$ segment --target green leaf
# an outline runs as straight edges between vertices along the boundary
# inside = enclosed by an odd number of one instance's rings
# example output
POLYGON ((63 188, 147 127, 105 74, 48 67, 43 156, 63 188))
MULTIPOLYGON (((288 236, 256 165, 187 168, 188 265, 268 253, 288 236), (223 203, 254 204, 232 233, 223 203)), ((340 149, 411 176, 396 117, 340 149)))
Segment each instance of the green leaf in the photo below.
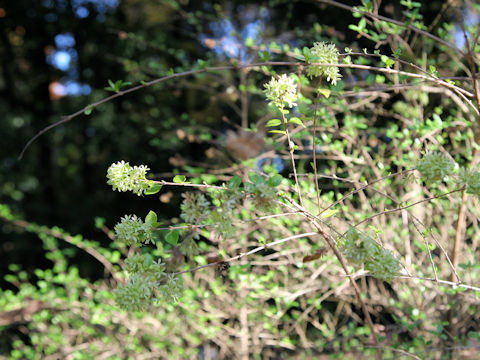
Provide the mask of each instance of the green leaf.
POLYGON ((94 106, 88 105, 85 110, 84 112, 85 116, 86 114, 87 116, 91 114, 94 108, 92 107, 94 106))
POLYGON ((262 182, 263 180, 263 178, 256 173, 254 172, 249 172, 248 175, 248 177, 252 183, 256 184, 262 182))
POLYGON ((176 183, 185 183, 186 181, 186 177, 183 175, 177 175, 173 178, 173 182, 176 183))
POLYGON ((307 127, 303 124, 303 122, 300 118, 296 117, 293 117, 289 119, 289 122, 299 125, 305 128, 307 127))
POLYGON ((310 62, 309 61, 311 57, 310 49, 307 47, 303 47, 302 51, 303 53, 304 58, 306 62, 310 62))
POLYGON ((177 245, 178 241, 179 235, 178 231, 175 230, 171 230, 165 237, 165 241, 170 244, 174 246, 177 245))
POLYGON ((359 22, 358 26, 360 30, 361 30, 365 29, 366 25, 366 19, 364 18, 362 18, 359 22))
POLYGON ((199 59, 198 58, 197 62, 202 68, 206 68, 208 64, 205 60, 199 59))
POLYGON ((272 127, 281 125, 282 121, 279 119, 272 119, 267 122, 266 127, 272 127))
POLYGON ((114 82, 109 79, 108 82, 109 86, 113 89, 117 88, 116 87, 114 82))
POLYGON ((144 191, 144 194, 147 195, 152 195, 157 193, 161 190, 162 186, 161 184, 155 183, 150 187, 150 188, 144 191))
POLYGON ((268 132, 272 133, 285 134, 287 133, 283 130, 271 130, 268 132))
POLYGON ((253 38, 251 37, 247 37, 245 41, 245 44, 247 47, 251 47, 255 45, 255 42, 253 38))
POLYGON ((228 184, 229 187, 234 188, 238 188, 242 182, 241 178, 237 175, 234 175, 230 180, 228 184))
POLYGON ((317 91, 318 93, 322 95, 326 98, 329 98, 331 94, 331 90, 329 89, 318 88, 317 91))
POLYGON ((270 43, 269 48, 271 49, 275 49, 273 50, 277 49, 280 49, 279 45, 274 41, 275 42, 270 43))
POLYGON ((338 212, 340 210, 336 209, 330 209, 326 211, 322 214, 322 218, 327 218, 332 216, 338 212))
POLYGON ((380 57, 382 61, 386 66, 388 68, 392 67, 395 63, 395 61, 389 58, 389 57, 385 55, 381 55, 381 57, 380 57))
POLYGON ((100 229, 105 225, 106 221, 106 219, 101 217, 95 217, 94 219, 95 223, 95 227, 99 229, 100 229))
POLYGON ((150 224, 152 226, 156 226, 157 222, 157 216, 155 212, 150 210, 145 219, 145 223, 150 224))
POLYGON ((144 263, 147 267, 148 266, 152 265, 153 261, 153 259, 151 255, 147 253, 143 255, 144 263))
POLYGON ((265 50, 266 51, 259 51, 258 53, 259 57, 262 61, 267 62, 269 61, 271 57, 270 58, 270 54, 269 52, 265 50))
POLYGON ((276 174, 269 178, 267 182, 269 186, 275 187, 281 184, 281 183, 283 179, 281 175, 277 174, 276 174))

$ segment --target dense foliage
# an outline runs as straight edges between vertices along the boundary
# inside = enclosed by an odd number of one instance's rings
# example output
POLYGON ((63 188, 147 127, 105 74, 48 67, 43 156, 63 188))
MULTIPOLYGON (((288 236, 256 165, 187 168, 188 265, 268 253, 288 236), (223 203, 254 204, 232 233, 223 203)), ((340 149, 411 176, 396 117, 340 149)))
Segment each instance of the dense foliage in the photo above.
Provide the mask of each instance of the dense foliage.
POLYGON ((0 84, 5 120, 0 126, 7 139, 1 165, 0 210, 2 249, 7 256, 0 293, 0 356, 19 358, 259 358, 381 357, 386 358, 473 358, 479 355, 479 227, 480 93, 476 79, 480 62, 478 36, 480 6, 467 1, 458 3, 364 0, 354 5, 327 0, 306 3, 291 1, 242 2, 142 1, 51 1, 34 3, 19 1, 0 8, 2 74, 0 84), (19 161, 15 158, 28 140, 32 139, 19 161))

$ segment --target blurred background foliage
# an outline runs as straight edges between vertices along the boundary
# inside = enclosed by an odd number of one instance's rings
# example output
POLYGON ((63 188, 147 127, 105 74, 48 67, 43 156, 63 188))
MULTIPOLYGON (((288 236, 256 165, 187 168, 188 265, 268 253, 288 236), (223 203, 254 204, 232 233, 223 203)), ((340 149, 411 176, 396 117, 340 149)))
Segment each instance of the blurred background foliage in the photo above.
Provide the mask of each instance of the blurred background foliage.
MULTIPOLYGON (((15 358, 179 358, 305 358, 346 355, 369 358, 374 351, 363 346, 371 343, 359 309, 339 269, 331 266, 336 260, 328 256, 320 263, 301 264, 301 257, 315 251, 316 242, 309 239, 232 267, 227 280, 209 270, 185 276, 186 296, 178 305, 167 304, 153 314, 126 314, 114 307, 110 292, 127 250, 114 242, 110 229, 124 213, 145 216, 152 208, 166 224, 179 214, 180 189, 165 189, 159 197, 139 198, 131 194, 115 194, 106 185, 105 171, 111 163, 122 159, 133 164, 148 164, 158 179, 170 179, 179 172, 210 182, 226 179, 238 171, 235 165, 264 151, 266 162, 286 176, 290 170, 284 146, 255 133, 242 133, 237 127, 260 129, 271 116, 260 90, 273 69, 217 72, 175 79, 120 97, 44 134, 17 160, 24 144, 41 129, 108 95, 108 80, 136 83, 208 65, 235 64, 260 61, 259 49, 281 59, 295 48, 310 47, 314 41, 332 41, 340 48, 379 50, 390 56, 396 43, 362 31, 362 23, 348 11, 314 1, 64 0, 14 1, 0 4, 0 97, 2 145, 0 149, 0 289, 0 356, 15 358), (246 142, 253 154, 238 149, 237 142, 246 142)), ((374 179, 385 172, 406 168, 428 143, 446 150, 462 165, 471 159, 473 115, 435 87, 386 90, 373 86, 398 84, 393 77, 345 69, 344 78, 321 110, 319 165, 324 173, 361 181, 374 179), (372 94, 357 96, 356 90, 372 87, 372 94)), ((360 279, 379 332, 387 339, 385 357, 400 358, 389 346, 418 353, 421 358, 472 356, 471 347, 478 343, 478 296, 453 297, 455 290, 422 284, 422 299, 409 281, 398 281, 396 287, 366 278, 360 279), (464 304, 458 315, 456 333, 448 332, 449 316, 434 310, 460 302, 464 304), (466 345, 464 356, 461 349, 442 349, 445 344, 466 345)), ((383 1, 380 13, 403 21, 420 9, 428 30, 463 47, 456 9, 465 15, 465 25, 479 25, 475 5, 465 1, 383 1)), ((262 227, 238 226, 238 238, 221 244, 211 239, 199 245, 204 253, 219 247, 230 256, 274 238, 307 230, 299 220, 281 218, 262 227)), ((410 33, 401 33, 407 40, 402 59, 437 67, 442 76, 465 76, 465 60, 453 57, 446 48, 410 33)), ((431 275, 424 243, 411 237, 412 248, 402 248, 413 228, 406 228, 404 219, 382 219, 373 225, 384 231, 402 256, 422 275, 431 275)), ((459 199, 451 199, 417 210, 415 214, 436 229, 448 249, 459 199)), ((476 205, 472 202, 461 269, 470 281, 476 281, 480 272, 474 254, 479 244, 476 205)), ((341 214, 352 222, 393 204, 362 193, 358 201, 344 203, 341 214)), ((294 139, 305 146, 300 152, 299 172, 309 172, 312 148, 307 132, 298 132, 294 139)), ((340 181, 321 180, 325 204, 351 189, 340 181)), ((420 189, 417 183, 397 194, 402 197, 420 189)), ((312 98, 314 83, 306 85, 303 94, 312 98)), ((304 192, 315 192, 306 182, 304 192)), ((259 164, 254 160, 246 163, 255 168, 259 164)), ((311 106, 302 113, 311 117, 311 106)))

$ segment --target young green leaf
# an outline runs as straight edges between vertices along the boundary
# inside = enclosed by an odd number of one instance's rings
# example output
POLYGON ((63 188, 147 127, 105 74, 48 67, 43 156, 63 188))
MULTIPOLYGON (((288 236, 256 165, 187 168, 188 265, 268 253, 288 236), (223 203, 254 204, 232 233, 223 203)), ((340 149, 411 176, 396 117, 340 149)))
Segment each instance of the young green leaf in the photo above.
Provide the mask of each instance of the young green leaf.
POLYGON ((89 105, 88 105, 85 110, 84 113, 84 114, 88 116, 89 115, 91 114, 93 110, 93 106, 89 105))
POLYGON ((253 38, 251 37, 247 37, 245 41, 245 44, 247 47, 251 47, 255 45, 255 42, 253 38))
POLYGON ((171 245, 175 246, 178 242, 179 235, 178 231, 174 230, 171 230, 165 237, 165 241, 171 245))
POLYGON ((156 226, 157 222, 157 216, 155 212, 150 210, 145 219, 145 223, 148 224, 150 224, 152 226, 156 226))
POLYGON ((230 188, 238 188, 240 185, 242 181, 240 177, 238 175, 234 175, 230 180, 228 184, 230 188))
POLYGON ((283 179, 281 175, 277 174, 274 175, 268 179, 267 184, 270 186, 275 187, 281 184, 282 180, 283 179))
POLYGON ((336 214, 339 210, 337 209, 330 209, 326 211, 322 214, 322 218, 327 218, 332 216, 336 214))
POLYGON ((263 181, 263 178, 256 173, 254 172, 249 172, 248 175, 248 177, 252 183, 257 184, 263 181))
POLYGON ((266 127, 272 127, 281 125, 282 121, 279 119, 272 119, 267 122, 266 127))
POLYGON ((155 183, 150 187, 150 188, 144 191, 144 194, 147 195, 152 195, 157 193, 161 190, 162 186, 161 184, 155 183))
POLYGON ((289 119, 289 122, 299 125, 305 128, 307 127, 303 124, 303 122, 300 118, 296 117, 293 117, 289 119))
POLYGON ((173 182, 176 183, 185 183, 186 181, 186 177, 183 175, 177 175, 173 178, 173 182))
POLYGON ((266 51, 259 51, 258 53, 260 60, 264 62, 268 62, 270 59, 270 54, 269 52, 265 50, 266 51))
POLYGON ((326 98, 329 98, 331 94, 331 90, 329 89, 318 88, 317 91, 318 93, 322 95, 326 98))

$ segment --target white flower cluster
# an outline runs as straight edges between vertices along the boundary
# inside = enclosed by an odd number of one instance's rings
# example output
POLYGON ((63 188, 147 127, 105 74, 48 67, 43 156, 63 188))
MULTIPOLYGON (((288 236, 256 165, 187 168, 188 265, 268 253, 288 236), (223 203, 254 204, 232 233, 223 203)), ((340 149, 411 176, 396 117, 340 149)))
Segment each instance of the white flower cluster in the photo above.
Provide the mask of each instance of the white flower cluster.
POLYGON ((108 180, 106 184, 112 185, 113 190, 117 190, 121 192, 131 191, 140 196, 151 186, 146 179, 146 174, 149 169, 146 165, 134 166, 133 167, 127 162, 126 164, 123 160, 113 164, 108 168, 107 175, 108 180))
POLYGON ((293 78, 284 74, 277 78, 273 77, 268 83, 264 85, 265 89, 264 91, 268 100, 270 100, 278 109, 283 109, 286 102, 290 108, 297 105, 294 101, 297 99, 297 87, 293 78))
MULTIPOLYGON (((334 64, 338 64, 338 59, 339 53, 337 49, 334 44, 328 44, 324 42, 316 42, 310 50, 311 57, 308 61, 309 63, 334 64)), ((339 68, 334 66, 326 66, 312 65, 307 68, 307 73, 310 78, 317 76, 321 76, 325 75, 328 81, 335 85, 337 81, 341 78, 341 74, 339 72, 339 68)))

